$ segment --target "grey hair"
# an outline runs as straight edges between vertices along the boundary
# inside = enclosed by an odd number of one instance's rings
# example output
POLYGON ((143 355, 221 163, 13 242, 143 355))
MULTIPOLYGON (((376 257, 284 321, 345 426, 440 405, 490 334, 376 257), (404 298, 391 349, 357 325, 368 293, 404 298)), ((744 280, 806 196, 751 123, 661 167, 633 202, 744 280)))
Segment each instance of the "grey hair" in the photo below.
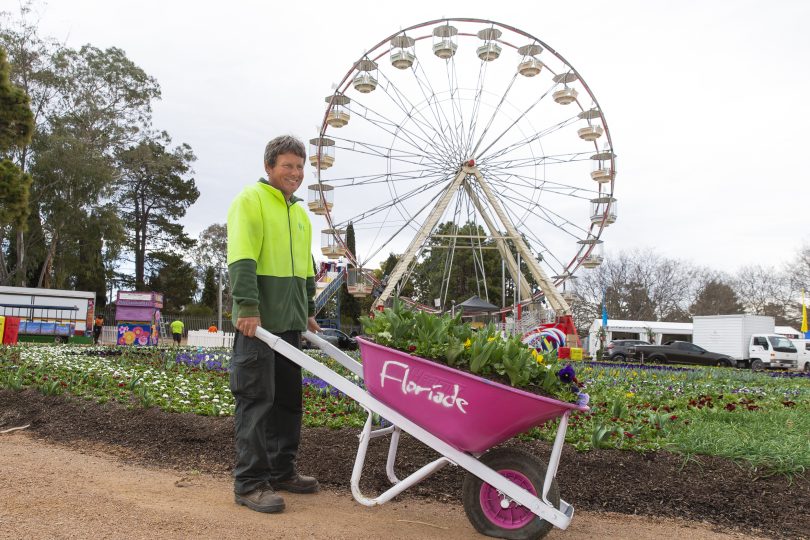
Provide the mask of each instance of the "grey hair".
POLYGON ((268 142, 265 148, 264 157, 265 166, 274 167, 278 156, 282 154, 292 154, 302 158, 306 159, 305 147, 302 141, 291 135, 283 135, 275 138, 268 142))

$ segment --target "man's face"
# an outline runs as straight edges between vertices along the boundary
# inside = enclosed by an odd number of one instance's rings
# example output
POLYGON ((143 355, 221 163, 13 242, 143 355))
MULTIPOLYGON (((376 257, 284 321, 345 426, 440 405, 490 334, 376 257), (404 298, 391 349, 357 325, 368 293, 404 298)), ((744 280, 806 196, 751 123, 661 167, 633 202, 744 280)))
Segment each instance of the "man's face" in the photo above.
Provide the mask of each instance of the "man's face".
POLYGON ((285 153, 278 156, 276 160, 275 166, 271 167, 265 164, 265 169, 268 175, 269 184, 278 189, 284 194, 288 201, 292 195, 300 186, 304 177, 304 159, 294 154, 285 153))

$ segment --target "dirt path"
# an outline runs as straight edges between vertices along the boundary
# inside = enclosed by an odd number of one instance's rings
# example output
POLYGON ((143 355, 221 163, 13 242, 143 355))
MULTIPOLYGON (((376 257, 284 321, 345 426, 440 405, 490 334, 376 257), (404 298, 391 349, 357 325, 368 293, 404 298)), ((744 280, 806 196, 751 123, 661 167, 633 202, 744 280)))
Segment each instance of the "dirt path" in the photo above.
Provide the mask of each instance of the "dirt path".
MULTIPOLYGON (((87 450, 64 447, 36 439, 26 432, 15 432, 0 436, 0 538, 129 538, 134 539, 271 537, 275 539, 412 539, 439 538, 443 540, 482 538, 473 530, 460 506, 409 499, 398 500, 375 508, 367 508, 355 503, 348 492, 325 491, 313 496, 286 495, 287 511, 279 515, 263 515, 233 504, 230 479, 196 473, 136 467, 98 449, 87 450)), ((737 533, 717 532, 707 525, 669 519, 656 519, 622 515, 578 512, 568 531, 554 531, 547 537, 568 540, 602 538, 651 539, 681 537, 699 540, 710 539, 754 538, 737 533)))

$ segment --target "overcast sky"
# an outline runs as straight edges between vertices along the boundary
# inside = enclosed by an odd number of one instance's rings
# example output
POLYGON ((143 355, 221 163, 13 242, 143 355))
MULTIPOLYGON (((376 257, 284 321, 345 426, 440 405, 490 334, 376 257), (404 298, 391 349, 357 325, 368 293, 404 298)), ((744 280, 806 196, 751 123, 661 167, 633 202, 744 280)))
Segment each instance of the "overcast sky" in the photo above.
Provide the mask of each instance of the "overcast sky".
MULTIPOLYGON (((224 222, 229 201, 246 184, 262 176, 262 150, 269 137, 288 132, 309 140, 323 117, 324 98, 365 50, 402 28, 443 16, 489 19, 516 27, 546 42, 577 68, 596 96, 609 123, 618 163, 614 196, 619 200, 619 220, 604 232, 605 253, 651 246, 660 254, 731 272, 746 264, 782 265, 794 256, 803 243, 810 243, 810 68, 809 1, 655 1, 499 2, 474 0, 453 4, 413 0, 406 2, 260 2, 53 0, 40 10, 40 32, 73 46, 119 47, 161 85, 163 97, 154 110, 154 127, 168 131, 175 143, 187 142, 196 153, 195 177, 201 196, 183 221, 192 238, 210 223, 224 222)), ((0 0, 2 11, 17 11, 17 1, 0 0)))

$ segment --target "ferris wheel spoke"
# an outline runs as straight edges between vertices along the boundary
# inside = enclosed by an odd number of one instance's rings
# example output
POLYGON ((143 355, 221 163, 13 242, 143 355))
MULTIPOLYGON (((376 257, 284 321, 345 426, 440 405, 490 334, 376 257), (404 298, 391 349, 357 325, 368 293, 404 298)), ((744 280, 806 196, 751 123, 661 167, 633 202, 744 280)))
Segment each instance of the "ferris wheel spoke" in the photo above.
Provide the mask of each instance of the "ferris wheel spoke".
POLYGON ((432 141, 421 136, 407 129, 403 125, 398 124, 384 116, 358 102, 355 102, 364 109, 366 114, 361 113, 352 107, 346 107, 352 114, 360 117, 379 129, 408 144, 418 150, 433 149, 434 153, 437 153, 439 149, 432 141), (371 117, 366 113, 371 113, 381 118, 379 120, 371 117), (408 137, 398 137, 398 133, 402 133, 408 137))
MULTIPOLYGON (((479 160, 499 141, 508 133, 540 103, 557 85, 556 83, 548 89, 535 101, 528 107, 515 117, 515 120, 496 137, 493 140, 489 145, 476 155, 475 159, 479 160)), ((524 142, 522 142, 517 146, 533 142, 537 135, 529 138, 524 142)), ((513 81, 517 76, 517 72, 513 77, 513 81)), ((542 131, 537 133, 540 134, 544 132, 542 131)), ((497 151, 494 155, 498 155, 497 151)))
POLYGON ((366 211, 345 220, 340 223, 356 222, 360 222, 385 210, 400 205, 404 202, 447 181, 447 177, 442 177, 431 182, 427 182, 416 186, 410 190, 396 197, 366 211))
MULTIPOLYGON (((538 235, 535 231, 533 227, 524 227, 522 230, 523 235, 529 242, 530 246, 534 246, 534 253, 542 256, 543 262, 555 271, 553 275, 561 275, 564 271, 566 264, 561 260, 554 253, 538 235), (555 268, 551 263, 550 259, 559 264, 559 268, 555 268)), ((575 235, 571 235, 575 238, 580 239, 575 235)))
MULTIPOLYGON (((425 137, 432 140, 432 138, 426 129, 432 131, 439 136, 439 140, 442 149, 446 155, 452 155, 452 148, 447 145, 447 141, 443 136, 442 131, 438 125, 434 126, 425 116, 422 110, 410 101, 399 89, 396 84, 383 74, 382 76, 388 84, 387 86, 381 86, 384 92, 417 127, 420 128, 425 137), (388 92, 388 88, 391 88, 399 99, 397 99, 388 92)), ((427 106, 430 107, 429 101, 427 106)))
POLYGON ((476 86, 474 101, 470 121, 470 125, 464 153, 465 156, 470 155, 470 150, 474 139, 478 113, 480 108, 481 101, 481 97, 483 93, 483 87, 487 72, 488 62, 481 60, 479 70, 478 80, 476 86))
POLYGON ((549 209, 545 206, 535 202, 529 201, 522 196, 516 196, 503 193, 500 195, 511 202, 515 208, 520 208, 533 215, 555 227, 578 240, 582 238, 569 230, 565 226, 570 226, 573 230, 577 230, 586 235, 588 234, 588 230, 583 228, 565 217, 549 209), (554 221, 555 217, 560 221, 554 221), (537 211, 541 212, 538 215, 537 211))
MULTIPOLYGON (((424 162, 410 160, 392 155, 386 156, 376 151, 372 151, 371 149, 363 150, 357 147, 365 148, 364 144, 357 141, 351 141, 354 146, 341 146, 335 145, 336 149, 344 150, 358 154, 367 155, 375 157, 384 157, 391 161, 406 163, 412 165, 420 165, 424 162)), ((427 159, 423 157, 422 159, 427 159)))
MULTIPOLYGON (((497 140, 479 154, 476 160, 482 163, 487 163, 496 159, 508 153, 517 151, 522 147, 528 146, 537 141, 554 133, 563 129, 579 120, 578 116, 573 116, 537 132, 530 136, 510 144, 486 156, 483 155, 503 136, 499 136, 497 140)), ((513 124, 517 124, 522 117, 519 117, 513 124)))
POLYGON ((511 79, 500 100, 490 116, 490 118, 486 126, 483 130, 475 146, 470 153, 470 155, 475 155, 484 139, 502 106, 504 103, 518 76, 518 72, 516 70, 511 79))
MULTIPOLYGON (((406 220, 404 224, 379 247, 368 256, 367 261, 371 260, 375 257, 400 234, 407 228, 411 227, 415 230, 420 229, 413 224, 417 217, 436 203, 436 199, 431 199, 424 205, 412 216, 406 220)), ((420 254, 430 237, 431 230, 429 232, 419 249, 420 254)), ((415 260, 419 258, 416 256, 415 260)))
MULTIPOLYGON (((445 62, 445 67, 451 104, 451 108, 453 112, 453 127, 456 133, 458 143, 459 151, 461 151, 462 143, 464 139, 464 123, 463 108, 461 105, 461 98, 456 69, 455 57, 454 56, 445 62)), ((465 156, 460 155, 459 159, 463 160, 465 156)))
MULTIPOLYGON (((460 162, 462 159, 460 152, 460 141, 453 138, 455 126, 451 122, 444 108, 441 104, 428 76, 425 72, 421 62, 417 62, 411 69, 413 74, 423 96, 430 107, 437 125, 440 127, 442 134, 449 137, 450 147, 452 150, 452 154, 456 161, 460 162), (416 71, 417 66, 423 77, 419 77, 416 71), (445 131, 445 126, 449 126, 449 136, 445 131), (435 112, 433 107, 431 103, 435 104, 435 112), (443 118, 439 119, 439 113, 443 118)), ((451 95, 451 108, 454 107, 451 95)))
MULTIPOLYGON (((560 268, 564 269, 565 265, 548 247, 530 228, 524 228, 521 232, 523 239, 535 257, 539 256, 542 263, 552 270, 554 275, 558 275, 562 273, 552 262, 556 262, 560 268), (549 258, 553 259, 550 262, 549 258)), ((520 223, 519 221, 514 224, 519 227, 520 223)))
MULTIPOLYGON (((524 219, 520 219, 510 208, 518 207, 526 210, 528 215, 535 206, 534 201, 528 200, 520 194, 508 195, 501 193, 500 196, 511 204, 505 206, 507 217, 513 225, 521 230, 521 233, 524 237, 533 239, 536 245, 542 247, 542 250, 534 248, 535 255, 547 252, 553 257, 553 253, 548 248, 545 244, 535 233, 536 225, 527 224, 524 219)), ((478 200, 483 202, 485 199, 480 187, 476 185, 474 188, 478 200)), ((544 217, 543 221, 546 221, 555 226, 557 225, 544 217)), ((497 234, 497 231, 490 231, 491 234, 497 234)), ((492 210, 487 203, 488 212, 492 210)), ((580 238, 575 235, 571 235, 575 238, 580 238)), ((546 264, 551 267, 548 261, 546 264)), ((557 258, 557 262, 562 264, 557 258)), ((568 231, 564 231, 570 234, 568 231)))
POLYGON ((337 187, 345 187, 364 186, 381 183, 396 182, 403 182, 417 180, 425 177, 426 173, 431 172, 440 173, 444 170, 438 168, 432 169, 422 168, 405 171, 378 173, 379 174, 360 175, 348 177, 329 178, 326 182, 337 187))
MULTIPOLYGON (((512 215, 513 220, 517 215, 514 211, 519 209, 523 210, 526 216, 533 215, 551 225, 579 240, 581 237, 568 230, 565 225, 570 225, 573 230, 577 230, 587 235, 588 231, 564 217, 550 210, 535 200, 526 196, 525 194, 515 190, 508 185, 504 185, 504 189, 498 194, 504 199, 510 202, 510 205, 505 205, 507 213, 512 215), (554 221, 555 216, 560 221, 554 221)), ((515 224, 525 225, 525 219, 517 219, 515 224)))
POLYGON ((518 174, 513 172, 487 168, 488 169, 481 169, 485 177, 492 176, 496 184, 508 187, 512 185, 512 178, 518 179, 523 186, 530 189, 539 189, 552 193, 566 195, 577 198, 585 199, 589 200, 595 196, 599 196, 601 192, 596 190, 584 188, 577 186, 550 180, 546 178, 542 179, 537 179, 533 177, 518 174), (587 194, 585 195, 576 195, 580 192, 587 194))
MULTIPOLYGON (((455 256, 456 239, 454 236, 450 243, 450 249, 446 250, 442 279, 439 296, 442 307, 446 304, 449 291, 450 279, 452 273, 454 256, 455 256)), ((454 213, 454 219, 452 225, 452 232, 457 235, 459 229, 458 225, 461 209, 461 197, 457 198, 454 213)))
POLYGON ((424 165, 426 160, 430 161, 435 166, 440 166, 429 155, 425 154, 410 152, 404 150, 396 149, 395 154, 393 148, 381 146, 366 142, 343 138, 334 137, 335 142, 339 141, 351 145, 349 146, 343 146, 335 145, 336 148, 355 153, 369 155, 393 161, 405 162, 414 165, 424 165), (410 157, 418 160, 405 159, 410 157))
POLYGON ((541 255, 543 260, 549 267, 554 269, 554 275, 561 275, 566 265, 554 253, 530 226, 523 230, 525 237, 529 239, 530 246, 533 242, 535 246, 534 252, 538 255, 541 255), (549 259, 549 257, 555 262, 560 265, 559 268, 554 268, 549 259))
POLYGON ((586 161, 591 159, 592 151, 590 152, 577 152, 573 153, 549 155, 537 157, 518 158, 500 161, 491 161, 487 160, 482 166, 491 166, 496 165, 498 169, 502 170, 514 168, 521 168, 545 164, 569 163, 576 161, 586 161))

